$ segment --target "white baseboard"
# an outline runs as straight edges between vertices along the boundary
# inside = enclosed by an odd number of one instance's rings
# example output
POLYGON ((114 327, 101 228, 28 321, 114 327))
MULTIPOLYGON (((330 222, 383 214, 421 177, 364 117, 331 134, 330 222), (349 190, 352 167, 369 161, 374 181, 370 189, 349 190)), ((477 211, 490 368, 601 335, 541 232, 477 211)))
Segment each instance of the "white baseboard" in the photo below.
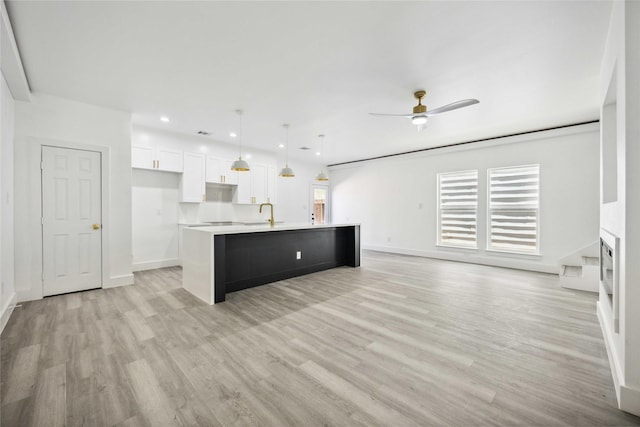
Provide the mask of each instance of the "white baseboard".
POLYGON ((103 288, 110 288, 128 285, 134 284, 134 277, 132 273, 127 275, 117 276, 109 278, 107 281, 103 282, 103 288))
POLYGON ((624 411, 635 415, 640 417, 640 390, 623 385, 620 387, 619 404, 619 408, 624 411))
POLYGON ((597 316, 599 321, 604 340, 614 384, 614 388, 619 405, 620 403, 620 386, 622 378, 622 372, 619 365, 617 353, 612 332, 613 329, 607 320, 606 314, 603 310, 603 306, 598 300, 596 310, 597 316))
POLYGON ((480 256, 468 252, 463 250, 459 252, 429 251, 415 250, 402 248, 372 245, 362 245, 362 249, 383 252, 392 253, 438 259, 484 265, 508 268, 555 274, 559 274, 559 266, 556 264, 546 264, 514 258, 503 258, 480 256))
POLYGON ((135 271, 141 271, 160 268, 177 266, 181 264, 179 258, 169 259, 152 261, 146 262, 136 263, 132 264, 132 269, 135 273, 135 271))
POLYGON ((4 328, 8 322, 11 315, 17 303, 17 294, 14 292, 11 297, 3 308, 2 307, 2 312, 0 316, 0 334, 4 329, 4 328))
POLYGON ((19 303, 24 302, 43 299, 42 289, 29 289, 27 290, 16 290, 17 300, 19 303))

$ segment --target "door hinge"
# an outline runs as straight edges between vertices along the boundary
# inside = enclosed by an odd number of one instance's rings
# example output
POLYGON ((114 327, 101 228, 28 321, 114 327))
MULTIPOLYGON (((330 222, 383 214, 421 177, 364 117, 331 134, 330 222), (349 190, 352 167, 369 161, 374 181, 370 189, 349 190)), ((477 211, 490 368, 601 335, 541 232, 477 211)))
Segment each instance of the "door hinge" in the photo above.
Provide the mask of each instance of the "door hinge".
POLYGON ((45 218, 41 217, 41 225, 44 225, 44 219, 45 218))
POLYGON ((44 164, 43 163, 45 162, 41 161, 40 163, 40 167, 42 171, 44 168, 44 164))

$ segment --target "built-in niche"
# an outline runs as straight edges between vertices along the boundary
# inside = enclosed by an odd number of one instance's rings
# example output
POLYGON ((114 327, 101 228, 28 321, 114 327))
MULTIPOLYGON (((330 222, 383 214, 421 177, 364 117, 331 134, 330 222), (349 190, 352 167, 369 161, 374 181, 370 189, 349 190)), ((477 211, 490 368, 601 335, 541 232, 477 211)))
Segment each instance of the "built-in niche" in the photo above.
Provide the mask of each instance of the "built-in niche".
POLYGON ((612 315, 613 319, 614 332, 619 332, 619 263, 618 259, 619 253, 619 238, 605 230, 601 228, 600 237, 600 281, 601 287, 606 295, 612 315))
POLYGON ((206 183, 206 202, 217 202, 232 203, 233 199, 233 192, 236 187, 231 185, 218 184, 210 183, 206 183))
POLYGON ((601 133, 602 155, 602 203, 609 203, 617 201, 618 197, 617 192, 617 95, 617 66, 613 69, 602 109, 601 133))

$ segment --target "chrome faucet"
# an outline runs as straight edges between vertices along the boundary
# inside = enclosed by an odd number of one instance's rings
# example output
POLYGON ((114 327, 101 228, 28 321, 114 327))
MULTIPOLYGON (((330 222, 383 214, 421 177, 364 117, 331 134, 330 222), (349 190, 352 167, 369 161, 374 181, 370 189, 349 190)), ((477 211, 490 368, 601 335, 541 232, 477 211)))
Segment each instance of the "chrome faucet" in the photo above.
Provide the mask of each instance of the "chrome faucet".
POLYGON ((263 206, 269 206, 270 208, 271 215, 269 220, 267 220, 270 224, 271 227, 274 227, 275 224, 273 210, 273 204, 269 203, 262 203, 259 208, 259 212, 262 213, 262 210, 263 206))

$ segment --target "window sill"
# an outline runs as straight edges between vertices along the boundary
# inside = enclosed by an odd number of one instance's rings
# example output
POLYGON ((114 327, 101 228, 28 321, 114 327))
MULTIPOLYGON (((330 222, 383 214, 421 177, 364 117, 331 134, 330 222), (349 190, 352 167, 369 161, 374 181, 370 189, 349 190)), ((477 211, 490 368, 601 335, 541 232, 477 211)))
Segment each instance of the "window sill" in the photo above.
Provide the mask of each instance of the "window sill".
POLYGON ((458 250, 456 251, 461 251, 478 252, 478 248, 476 247, 459 246, 451 245, 440 244, 436 244, 436 247, 440 248, 458 250))
POLYGON ((503 255, 526 258, 542 258, 542 254, 539 252, 531 253, 533 252, 526 252, 510 251, 504 250, 492 249, 486 248, 486 252, 490 254, 503 255))

